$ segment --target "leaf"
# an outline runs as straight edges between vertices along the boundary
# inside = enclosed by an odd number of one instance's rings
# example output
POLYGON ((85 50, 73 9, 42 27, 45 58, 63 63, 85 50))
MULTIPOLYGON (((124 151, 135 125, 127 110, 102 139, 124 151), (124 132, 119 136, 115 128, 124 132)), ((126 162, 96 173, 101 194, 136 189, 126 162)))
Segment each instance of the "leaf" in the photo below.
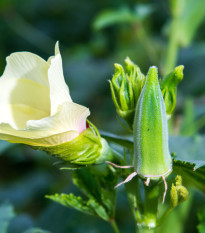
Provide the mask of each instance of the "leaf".
POLYGON ((115 10, 110 9, 103 11, 98 15, 94 21, 93 26, 94 29, 96 30, 100 30, 106 27, 118 24, 127 23, 133 23, 141 21, 153 12, 153 7, 152 5, 144 4, 140 4, 136 6, 134 11, 131 11, 129 8, 125 7, 119 9, 115 9, 115 10))
POLYGON ((68 194, 60 194, 50 195, 46 195, 46 198, 48 198, 63 205, 67 207, 73 208, 79 211, 83 212, 87 214, 95 215, 95 213, 91 208, 90 210, 89 206, 88 206, 86 201, 83 201, 81 197, 78 197, 71 193, 72 194, 66 195, 68 194))
POLYGON ((98 15, 94 21, 93 26, 94 29, 96 30, 100 30, 106 27, 116 24, 133 22, 136 21, 136 16, 127 8, 120 8, 122 9, 114 10, 106 10, 102 12, 98 15))
POLYGON ((15 216, 14 210, 12 205, 9 203, 7 202, 0 205, 0 233, 7 233, 7 229, 11 219, 15 216))
POLYGON ((27 230, 23 233, 52 233, 50 231, 46 231, 38 228, 31 228, 27 230))
POLYGON ((199 233, 205 233, 205 208, 204 206, 198 214, 199 225, 197 227, 199 233))
POLYGON ((203 191, 205 191, 205 161, 196 160, 196 161, 188 161, 175 160, 174 158, 173 163, 173 169, 174 173, 175 173, 182 176, 183 178, 183 182, 184 180, 186 184, 195 186, 203 191))
POLYGON ((118 175, 114 174, 112 169, 111 171, 108 166, 98 166, 96 167, 80 169, 73 172, 73 183, 87 196, 87 200, 86 200, 79 196, 78 197, 73 194, 63 194, 47 195, 46 197, 63 205, 67 207, 70 207, 82 212, 96 216, 97 216, 107 221, 114 217, 115 202, 116 196, 116 190, 113 188, 116 184, 118 179, 118 175))
POLYGON ((104 131, 100 131, 101 136, 107 140, 109 142, 111 142, 119 145, 123 147, 125 147, 129 149, 132 149, 133 147, 133 139, 130 139, 130 137, 123 136, 119 136, 115 134, 104 131))

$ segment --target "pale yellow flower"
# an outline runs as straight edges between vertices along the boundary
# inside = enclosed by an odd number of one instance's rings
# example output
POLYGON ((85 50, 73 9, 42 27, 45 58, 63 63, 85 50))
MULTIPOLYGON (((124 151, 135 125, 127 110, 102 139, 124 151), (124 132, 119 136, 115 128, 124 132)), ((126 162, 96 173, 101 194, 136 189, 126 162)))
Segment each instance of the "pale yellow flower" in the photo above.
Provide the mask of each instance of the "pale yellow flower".
POLYGON ((0 79, 0 139, 6 140, 10 142, 18 143, 22 143, 35 146, 51 146, 61 144, 70 141, 75 138, 86 129, 86 119, 90 114, 89 109, 73 102, 70 96, 68 87, 65 82, 63 72, 61 55, 59 50, 58 41, 55 48, 55 56, 50 57, 47 62, 33 53, 25 52, 16 52, 7 57, 7 64, 4 72, 0 79))

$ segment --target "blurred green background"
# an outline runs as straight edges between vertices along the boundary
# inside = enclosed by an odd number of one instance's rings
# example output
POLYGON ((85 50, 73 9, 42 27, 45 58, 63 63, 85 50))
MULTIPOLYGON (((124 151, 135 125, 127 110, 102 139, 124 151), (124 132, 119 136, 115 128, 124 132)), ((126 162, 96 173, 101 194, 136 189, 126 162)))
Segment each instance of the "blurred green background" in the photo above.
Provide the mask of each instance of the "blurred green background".
MULTIPOLYGON (((64 75, 70 90, 73 101, 89 107, 91 112, 90 120, 100 129, 122 134, 126 133, 125 129, 116 121, 116 113, 111 98, 108 81, 114 73, 114 63, 124 64, 124 57, 128 56, 141 67, 142 72, 147 73, 149 66, 154 65, 159 66, 159 73, 161 77, 171 71, 167 63, 170 46, 175 58, 173 65, 184 65, 184 80, 179 86, 177 106, 170 124, 170 134, 181 139, 172 144, 172 148, 188 159, 201 159, 205 157, 204 142, 199 149, 194 143, 198 140, 204 140, 205 125, 205 0, 184 0, 176 1, 182 5, 175 6, 175 1, 157 0, 140 1, 136 0, 106 0, 102 1, 90 0, 55 0, 0 0, 0 74, 4 70, 6 56, 17 51, 30 51, 46 59, 54 53, 55 42, 59 40, 63 63, 64 75), (174 28, 175 18, 178 14, 178 27, 174 28), (175 46, 169 44, 175 41, 175 46)), ((0 202, 2 206, 0 210, 0 218, 6 214, 12 217, 12 205, 15 210, 16 215, 9 224, 8 233, 21 233, 32 227, 38 227, 54 233, 65 233, 69 232, 78 233, 87 232, 91 233, 112 232, 110 225, 94 217, 85 215, 51 202, 43 196, 59 192, 78 192, 72 184, 70 171, 60 171, 58 167, 53 165, 56 160, 42 152, 35 151, 23 145, 14 145, 1 141, 0 148, 0 202)), ((193 190, 190 200, 184 205, 176 210, 176 213, 171 215, 163 232, 188 233, 198 232, 195 226, 198 224, 197 213, 204 201, 202 193, 193 190)), ((134 231, 134 225, 123 188, 120 188, 118 197, 117 220, 122 231, 128 233, 134 231)))

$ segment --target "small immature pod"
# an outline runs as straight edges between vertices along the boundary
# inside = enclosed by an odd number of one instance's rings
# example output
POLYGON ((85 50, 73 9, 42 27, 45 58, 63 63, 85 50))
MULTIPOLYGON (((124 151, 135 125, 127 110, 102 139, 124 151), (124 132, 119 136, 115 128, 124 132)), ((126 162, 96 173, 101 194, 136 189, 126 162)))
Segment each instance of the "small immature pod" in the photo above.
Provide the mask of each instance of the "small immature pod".
POLYGON ((172 162, 168 146, 168 130, 166 112, 165 104, 163 98, 160 88, 158 80, 158 73, 157 68, 153 66, 149 68, 148 74, 146 78, 145 84, 140 95, 136 108, 134 123, 134 164, 135 172, 143 178, 147 178, 147 186, 150 179, 158 179, 163 178, 169 174, 172 170, 172 162))

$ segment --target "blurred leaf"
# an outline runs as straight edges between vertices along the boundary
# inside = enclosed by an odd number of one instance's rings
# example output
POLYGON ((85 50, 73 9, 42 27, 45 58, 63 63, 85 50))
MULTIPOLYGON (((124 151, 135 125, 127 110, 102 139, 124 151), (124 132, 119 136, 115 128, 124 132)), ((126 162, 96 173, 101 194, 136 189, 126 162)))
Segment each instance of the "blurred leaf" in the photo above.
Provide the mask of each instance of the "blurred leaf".
POLYGON ((131 149, 133 148, 133 140, 125 136, 123 137, 124 136, 119 136, 115 134, 104 131, 100 131, 101 136, 107 140, 108 142, 112 142, 121 146, 124 147, 131 149))
POLYGON ((189 98, 185 100, 184 112, 184 116, 181 128, 181 134, 184 135, 189 135, 189 136, 197 134, 196 133, 196 128, 194 122, 195 116, 194 107, 194 103, 193 99, 189 98))
POLYGON ((52 233, 49 231, 45 231, 41 229, 37 228, 32 228, 27 230, 23 233, 52 233))
POLYGON ((94 21, 93 26, 94 29, 96 30, 100 30, 106 27, 117 24, 126 23, 134 23, 142 20, 148 16, 153 11, 153 7, 151 5, 139 4, 139 5, 135 7, 135 11, 131 11, 130 9, 125 7, 115 10, 106 10, 102 12, 98 15, 94 21))
POLYGON ((114 10, 107 10, 102 12, 98 15, 94 21, 93 26, 94 29, 96 30, 100 30, 106 27, 117 24, 124 23, 132 23, 136 21, 137 19, 134 13, 132 12, 127 8, 120 8, 122 9, 114 10))
POLYGON ((179 30, 175 33, 178 33, 178 39, 180 44, 185 47, 189 45, 192 41, 195 35, 197 30, 202 22, 204 21, 205 17, 205 1, 203 0, 184 0, 181 7, 181 11, 179 17, 179 22, 178 20, 179 26, 179 30))
POLYGON ((16 145, 11 143, 10 143, 6 141, 0 140, 0 155, 1 155, 8 149, 16 145))
POLYGON ((11 204, 7 202, 0 205, 0 233, 7 233, 7 229, 11 219, 15 216, 14 210, 11 204))
POLYGON ((205 208, 204 206, 198 214, 199 225, 197 226, 199 233, 205 233, 205 208))

